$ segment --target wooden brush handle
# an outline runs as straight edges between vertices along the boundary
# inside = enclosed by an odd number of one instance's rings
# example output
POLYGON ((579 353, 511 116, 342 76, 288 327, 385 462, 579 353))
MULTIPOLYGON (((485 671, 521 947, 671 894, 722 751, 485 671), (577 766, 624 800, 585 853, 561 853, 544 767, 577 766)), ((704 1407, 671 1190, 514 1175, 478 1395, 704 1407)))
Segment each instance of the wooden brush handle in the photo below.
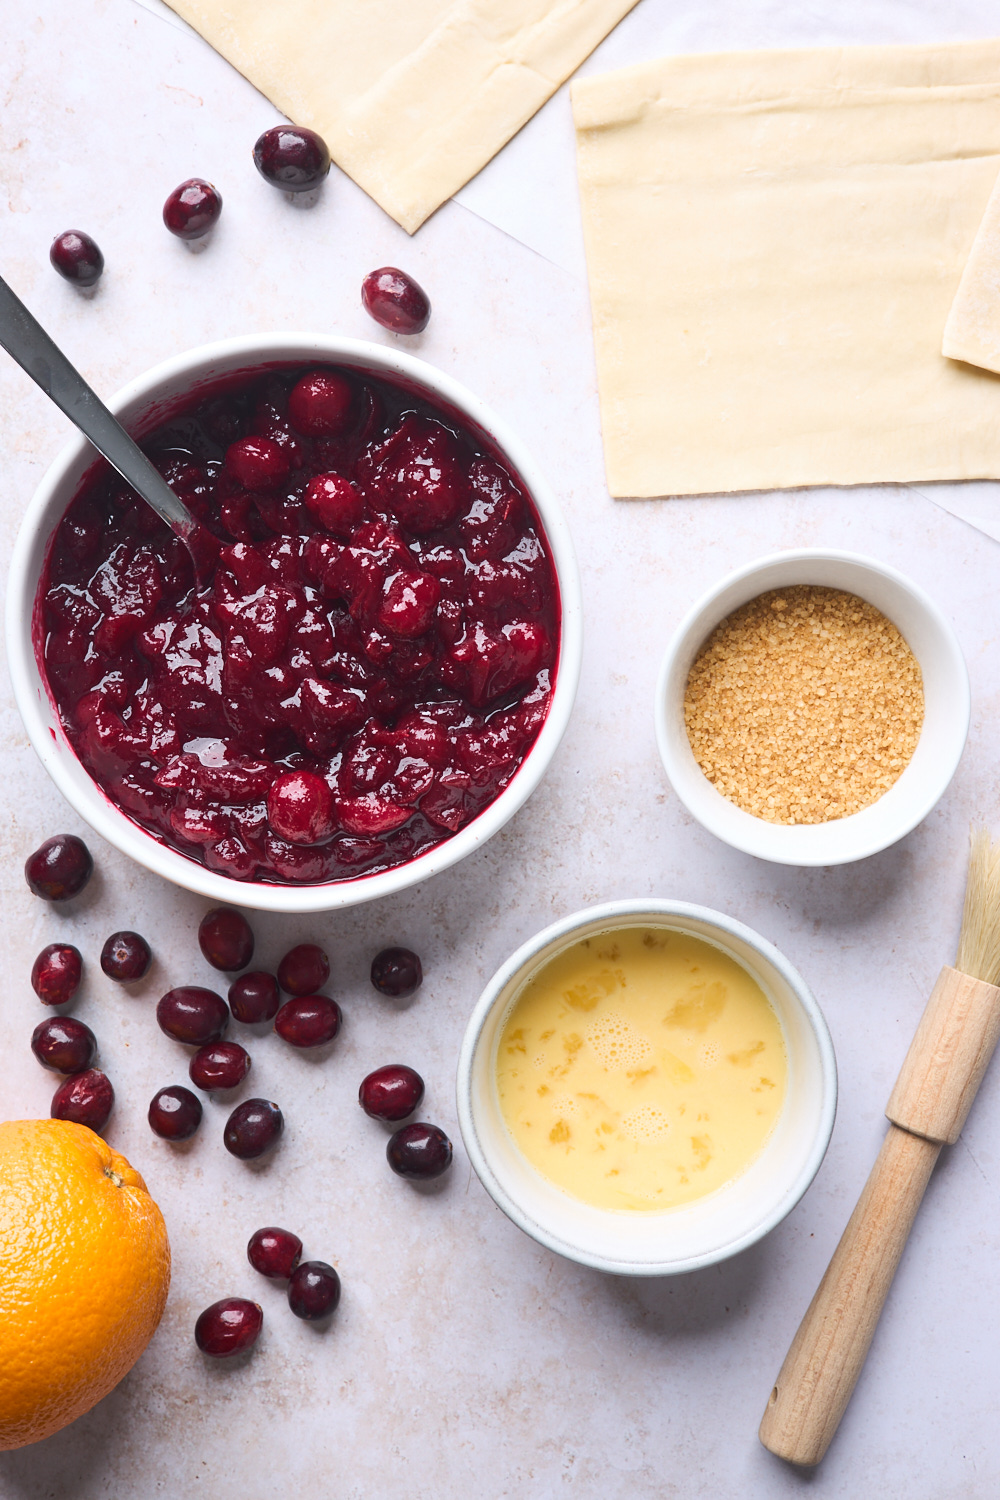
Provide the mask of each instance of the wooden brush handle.
POLYGON ((762 1443, 778 1456, 798 1465, 815 1465, 822 1459, 838 1426, 862 1368, 883 1305, 942 1144, 957 1140, 1000 1034, 1000 989, 946 967, 941 973, 907 1055, 886 1111, 892 1123, 866 1186, 781 1368, 759 1431, 762 1443))

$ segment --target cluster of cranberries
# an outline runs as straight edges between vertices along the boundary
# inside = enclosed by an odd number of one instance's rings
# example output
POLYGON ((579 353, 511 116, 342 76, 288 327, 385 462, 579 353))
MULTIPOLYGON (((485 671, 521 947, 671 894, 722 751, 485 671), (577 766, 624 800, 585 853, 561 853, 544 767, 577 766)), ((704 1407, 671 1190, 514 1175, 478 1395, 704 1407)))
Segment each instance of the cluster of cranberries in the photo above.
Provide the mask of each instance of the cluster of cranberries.
MULTIPOLYGON (((306 1321, 319 1322, 334 1312, 340 1302, 341 1284, 337 1270, 326 1262, 317 1260, 301 1261, 303 1241, 292 1232, 275 1226, 268 1226, 255 1231, 248 1244, 247 1253, 251 1266, 266 1278, 287 1281, 287 1300, 294 1315, 306 1321)), ((222 1358, 245 1352, 255 1344, 263 1326, 263 1313, 259 1304, 246 1298, 230 1297, 221 1299, 203 1311, 195 1324, 195 1339, 199 1348, 211 1357, 222 1358)))

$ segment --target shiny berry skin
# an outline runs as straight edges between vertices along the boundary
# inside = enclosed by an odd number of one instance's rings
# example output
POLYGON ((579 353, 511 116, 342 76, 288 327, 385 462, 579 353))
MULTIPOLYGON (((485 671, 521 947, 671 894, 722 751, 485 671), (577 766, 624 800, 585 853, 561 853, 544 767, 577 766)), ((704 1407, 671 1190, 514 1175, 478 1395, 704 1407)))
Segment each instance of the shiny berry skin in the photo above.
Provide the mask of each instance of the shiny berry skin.
POLYGON ((365 514, 365 506, 362 497, 348 480, 338 475, 331 473, 314 476, 309 482, 303 495, 303 503, 307 510, 324 529, 343 540, 347 540, 354 529, 363 522, 365 514))
POLYGON ((276 1015, 274 1024, 275 1030, 290 1045, 303 1049, 320 1046, 334 1039, 340 1028, 342 1017, 340 1009, 336 1002, 323 995, 295 996, 283 1004, 276 1015))
POLYGON ((291 389, 288 399, 288 414, 292 423, 299 432, 311 437, 338 436, 350 426, 354 394, 351 386, 345 378, 333 371, 319 370, 301 377, 291 389))
POLYGON ((333 1267, 323 1261, 307 1261, 299 1264, 291 1274, 287 1290, 288 1305, 295 1316, 308 1321, 318 1321, 334 1311, 340 1301, 341 1287, 339 1275, 333 1267))
POLYGON ((252 1024, 273 1020, 281 1003, 277 982, 273 976, 263 971, 254 971, 240 976, 229 988, 228 999, 233 1018, 244 1024, 252 1024))
POLYGON ((55 1092, 49 1112, 52 1118, 74 1122, 88 1127, 98 1133, 103 1129, 111 1113, 114 1103, 114 1091, 110 1081, 104 1073, 96 1069, 89 1069, 67 1078, 55 1092))
POLYGON ((67 230, 53 240, 49 253, 50 262, 60 275, 78 287, 87 288, 97 283, 104 269, 104 258, 95 241, 83 231, 67 230))
POLYGON ((189 986, 175 988, 167 992, 158 1002, 156 1014, 159 1026, 167 1035, 180 1042, 200 1047, 220 1039, 227 1028, 230 1016, 226 1002, 216 993, 200 987, 189 986))
POLYGON ((253 491, 267 491, 284 483, 290 472, 290 462, 287 452, 274 440, 265 436, 249 436, 239 439, 228 447, 225 457, 225 468, 245 489, 253 491))
POLYGON ((206 914, 199 925, 198 939, 201 952, 210 965, 218 970, 232 972, 245 968, 252 960, 255 945, 253 932, 244 916, 231 908, 216 908, 206 914))
POLYGON ((280 125, 263 132, 253 147, 253 159, 258 171, 272 185, 288 192, 304 192, 319 186, 329 173, 331 161, 328 148, 322 138, 311 130, 288 125, 280 125))
POLYGON ((359 1088, 359 1103, 369 1117, 392 1122, 404 1119, 415 1111, 423 1100, 425 1089, 424 1082, 416 1071, 403 1064, 384 1065, 366 1076, 359 1088))
POLYGON ((233 1089, 241 1083, 250 1071, 251 1057, 239 1043, 222 1041, 209 1044, 199 1049, 189 1064, 189 1076, 196 1086, 205 1091, 233 1089))
POLYGON ((93 861, 87 846, 77 836, 61 834, 46 841, 26 860, 25 877, 33 893, 49 901, 61 901, 73 898, 84 889, 93 871, 93 861))
POLYGON ((240 1104, 231 1113, 224 1129, 224 1145, 232 1155, 244 1160, 260 1157, 277 1144, 283 1130, 283 1115, 276 1104, 262 1099, 251 1099, 240 1104))
POLYGON ((425 1180, 438 1177, 451 1165, 453 1151, 451 1141, 439 1127, 425 1123, 414 1123, 403 1127, 392 1135, 387 1145, 387 1159, 392 1170, 399 1175, 410 1179, 425 1180))
POLYGON ((207 234, 217 223, 222 211, 222 197, 213 185, 202 179, 192 178, 182 183, 169 195, 164 204, 162 214, 164 225, 172 234, 186 241, 196 240, 207 234))
POLYGON ((195 1325, 195 1340, 198 1347, 205 1354, 215 1358, 226 1358, 246 1352, 254 1346, 262 1330, 263 1314, 259 1305, 245 1298, 224 1298, 212 1304, 201 1313, 195 1325))
POLYGON ((270 1279, 286 1279, 291 1276, 300 1260, 303 1246, 300 1238, 289 1231, 273 1226, 258 1229, 250 1238, 247 1248, 248 1260, 255 1270, 270 1279))
POLYGON ((30 1045, 35 1056, 44 1067, 66 1074, 78 1074, 90 1068, 97 1051, 96 1038, 90 1028, 76 1018, 59 1016, 43 1020, 34 1028, 30 1045))
POLYGON ((100 958, 101 968, 108 977, 117 982, 134 982, 144 977, 150 966, 152 955, 148 944, 137 932, 125 930, 109 936, 103 947, 100 958))
POLYGON ((393 267, 384 267, 370 273, 362 284, 362 302, 365 309, 376 322, 395 333, 411 335, 421 332, 429 321, 431 306, 427 295, 417 283, 405 273, 393 267))
POLYGON ((37 956, 31 969, 31 984, 42 1003, 48 1005, 63 1005, 72 998, 79 986, 82 975, 82 957, 78 949, 70 944, 49 944, 37 956))
POLYGON ((282 990, 292 995, 303 996, 315 993, 327 982, 330 972, 329 960, 324 950, 313 944, 300 944, 287 952, 278 965, 277 980, 282 990))
POLYGON ((329 785, 323 778, 309 771, 292 770, 281 774, 274 780, 267 794, 267 810, 268 822, 276 834, 294 844, 307 845, 318 843, 332 835, 336 826, 333 814, 333 799, 329 785))
POLYGON ((188 1139, 195 1133, 201 1122, 203 1111, 202 1104, 195 1094, 185 1087, 177 1085, 160 1089, 150 1102, 148 1113, 148 1121, 155 1134, 170 1141, 180 1141, 188 1139))
POLYGON ((400 947, 391 947, 380 951, 372 961, 371 970, 371 983, 381 993, 396 999, 412 994, 422 983, 422 967, 419 957, 410 950, 400 947))

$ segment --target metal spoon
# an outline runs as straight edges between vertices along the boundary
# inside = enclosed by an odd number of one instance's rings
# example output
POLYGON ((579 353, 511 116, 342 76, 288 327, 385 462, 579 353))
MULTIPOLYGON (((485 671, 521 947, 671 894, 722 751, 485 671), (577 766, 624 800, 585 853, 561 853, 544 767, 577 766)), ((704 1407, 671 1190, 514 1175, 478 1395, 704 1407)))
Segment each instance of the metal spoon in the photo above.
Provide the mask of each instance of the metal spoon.
POLYGON ((0 344, 90 441, 93 445, 166 523, 189 550, 199 585, 209 583, 219 544, 214 536, 193 516, 148 459, 8 285, 0 277, 0 344))

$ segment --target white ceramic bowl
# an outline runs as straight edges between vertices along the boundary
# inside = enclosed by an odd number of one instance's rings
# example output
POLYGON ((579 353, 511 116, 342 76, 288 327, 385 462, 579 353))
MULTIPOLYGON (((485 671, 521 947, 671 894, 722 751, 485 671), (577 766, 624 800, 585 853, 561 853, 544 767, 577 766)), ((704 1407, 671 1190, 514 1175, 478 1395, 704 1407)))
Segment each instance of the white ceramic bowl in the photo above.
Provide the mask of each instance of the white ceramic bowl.
POLYGON ((140 438, 165 420, 181 399, 225 376, 281 364, 334 363, 402 383, 441 406, 453 409, 463 422, 502 452, 524 483, 534 503, 552 555, 560 589, 562 620, 556 681, 549 714, 531 750, 502 795, 458 833, 410 861, 389 871, 326 884, 293 886, 237 881, 210 870, 152 838, 108 799, 80 763, 64 733, 36 659, 33 630, 36 590, 52 533, 96 455, 82 436, 68 444, 44 477, 24 516, 11 560, 6 617, 8 659, 15 697, 31 742, 49 774, 77 812, 112 845, 164 878, 216 901, 283 912, 307 912, 349 906, 388 895, 423 880, 472 853, 508 821, 534 790, 549 764, 567 725, 578 682, 582 642, 582 616, 578 572, 570 536, 553 492, 518 438, 486 405, 455 380, 410 355, 367 342, 325 335, 273 334, 231 339, 191 350, 157 366, 128 384, 108 404, 129 431, 140 438))
POLYGON ((607 1272, 637 1275, 668 1275, 702 1268, 745 1249, 773 1228, 797 1203, 810 1184, 826 1151, 835 1118, 837 1083, 833 1046, 822 1014, 800 975, 772 945, 741 923, 715 911, 675 901, 646 899, 609 903, 584 910, 550 926, 521 947, 493 977, 473 1011, 462 1045, 457 1074, 458 1115, 463 1139, 474 1168, 492 1198, 514 1223, 543 1245, 571 1259, 607 1272), (527 982, 554 955, 585 938, 631 926, 662 927, 692 934, 711 942, 749 971, 772 1003, 780 1021, 788 1055, 787 1091, 781 1113, 762 1151, 742 1175, 698 1201, 664 1212, 637 1213, 597 1209, 580 1201, 543 1177, 522 1154, 503 1121, 496 1083, 497 1048, 507 1015, 527 982))
POLYGON ((865 858, 898 841, 926 817, 945 791, 957 767, 968 735, 971 701, 967 667, 952 626, 931 599, 907 577, 869 557, 848 552, 805 549, 768 555, 728 575, 694 605, 677 629, 667 649, 658 680, 654 710, 657 741, 666 772, 681 802, 710 832, 739 850, 778 863, 802 866, 828 866, 865 858), (900 631, 921 667, 925 704, 924 723, 915 753, 898 780, 878 801, 848 817, 813 825, 782 825, 758 819, 722 796, 704 775, 693 754, 684 723, 683 704, 688 675, 700 647, 725 616, 764 592, 796 584, 819 585, 854 593, 880 610, 900 631))

